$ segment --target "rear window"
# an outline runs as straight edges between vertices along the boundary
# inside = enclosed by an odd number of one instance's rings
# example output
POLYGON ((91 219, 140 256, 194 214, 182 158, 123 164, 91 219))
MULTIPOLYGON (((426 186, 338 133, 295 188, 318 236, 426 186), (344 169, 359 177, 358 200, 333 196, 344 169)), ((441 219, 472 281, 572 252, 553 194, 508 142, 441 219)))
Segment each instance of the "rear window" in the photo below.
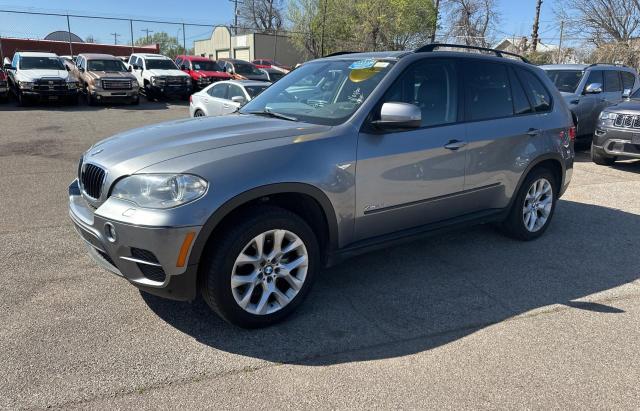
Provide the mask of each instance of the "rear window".
POLYGON ((583 76, 583 71, 579 70, 544 70, 559 91, 572 93, 576 92, 576 90, 583 76))
POLYGON ((508 76, 507 67, 501 64, 480 62, 475 62, 468 67, 465 93, 466 111, 469 120, 479 120, 512 116, 514 112, 509 81, 508 76))
POLYGON ((536 112, 543 112, 550 111, 551 107, 551 96, 538 77, 528 70, 517 68, 516 70, 529 97, 532 102, 536 112))
POLYGON ((633 89, 635 82, 635 77, 632 73, 623 71, 622 70, 621 75, 624 89, 633 89))

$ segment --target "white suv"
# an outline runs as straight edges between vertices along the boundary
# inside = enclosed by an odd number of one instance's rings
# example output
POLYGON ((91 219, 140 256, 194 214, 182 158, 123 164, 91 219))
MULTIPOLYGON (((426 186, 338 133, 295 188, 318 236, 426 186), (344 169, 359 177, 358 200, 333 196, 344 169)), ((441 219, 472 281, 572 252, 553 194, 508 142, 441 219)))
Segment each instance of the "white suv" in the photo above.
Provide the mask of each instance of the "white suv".
POLYGON ((165 56, 157 54, 144 54, 132 54, 129 58, 128 63, 141 88, 144 89, 146 96, 150 99, 162 96, 177 95, 187 99, 190 94, 192 87, 190 76, 179 69, 172 60, 165 56))
POLYGON ((11 62, 4 65, 4 69, 7 70, 9 86, 12 92, 17 98, 20 105, 24 105, 31 101, 42 100, 65 100, 75 104, 78 100, 78 81, 69 73, 56 54, 39 52, 16 52, 11 62))

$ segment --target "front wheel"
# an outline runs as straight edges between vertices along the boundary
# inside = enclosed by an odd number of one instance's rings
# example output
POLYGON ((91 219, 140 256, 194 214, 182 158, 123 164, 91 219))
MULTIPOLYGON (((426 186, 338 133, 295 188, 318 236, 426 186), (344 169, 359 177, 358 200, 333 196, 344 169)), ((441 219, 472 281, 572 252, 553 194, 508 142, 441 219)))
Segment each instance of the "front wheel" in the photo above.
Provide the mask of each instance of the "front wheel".
POLYGON ((210 246, 201 279, 201 292, 208 305, 221 317, 228 322, 241 327, 250 328, 264 327, 282 320, 294 311, 308 294, 320 264, 318 241, 313 231, 305 221, 297 215, 286 210, 269 206, 254 209, 240 217, 210 246))
POLYGON ((549 170, 545 168, 538 168, 529 173, 519 190, 513 204, 507 219, 502 224, 503 231, 508 235, 519 240, 527 241, 535 239, 539 237, 545 232, 549 225, 553 215, 557 198, 557 185, 553 173, 549 170))

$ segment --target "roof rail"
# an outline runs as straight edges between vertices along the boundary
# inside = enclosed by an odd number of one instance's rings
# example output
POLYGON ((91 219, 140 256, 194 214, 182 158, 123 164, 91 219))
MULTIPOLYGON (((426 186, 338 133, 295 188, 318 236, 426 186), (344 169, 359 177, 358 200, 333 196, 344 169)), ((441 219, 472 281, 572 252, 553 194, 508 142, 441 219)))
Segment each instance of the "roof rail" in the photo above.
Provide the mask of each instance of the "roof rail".
POLYGON ((323 56, 323 58, 337 56, 349 54, 358 53, 360 52, 350 51, 339 51, 337 52, 331 53, 327 55, 323 56))
POLYGON ((489 52, 494 53, 498 57, 503 57, 503 55, 507 55, 519 58, 526 63, 530 63, 526 58, 518 54, 510 52, 494 49, 484 47, 465 45, 445 43, 431 43, 414 50, 415 53, 429 52, 433 52, 435 49, 443 47, 452 48, 456 48, 468 50, 475 50, 489 52))
POLYGON ((601 66, 610 66, 621 67, 625 67, 629 68, 630 67, 621 63, 594 63, 589 65, 586 67, 601 66))

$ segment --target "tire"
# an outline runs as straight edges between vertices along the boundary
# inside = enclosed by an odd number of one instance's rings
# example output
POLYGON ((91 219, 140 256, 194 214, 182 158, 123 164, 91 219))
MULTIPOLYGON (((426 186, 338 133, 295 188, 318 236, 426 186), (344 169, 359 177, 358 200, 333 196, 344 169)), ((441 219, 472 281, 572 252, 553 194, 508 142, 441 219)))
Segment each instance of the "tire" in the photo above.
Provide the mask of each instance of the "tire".
POLYGON ((139 105, 140 103, 140 98, 138 95, 136 98, 132 100, 131 104, 134 105, 139 105))
POLYGON ((204 112, 202 110, 198 109, 194 112, 194 117, 204 117, 206 116, 204 112))
POLYGON ((200 279, 200 289, 203 297, 212 310, 227 322, 243 328, 258 328, 268 326, 283 320, 298 307, 309 293, 320 264, 320 254, 318 242, 313 231, 305 221, 297 215, 281 208, 269 206, 264 206, 251 209, 241 215, 220 234, 219 239, 211 244, 204 254, 206 257, 200 279), (269 238, 273 244, 277 238, 278 232, 283 239, 281 243, 283 249, 289 246, 302 243, 292 250, 275 259, 274 264, 261 265, 263 260, 259 255, 269 257, 269 238), (260 234, 264 234, 263 249, 265 254, 258 254, 255 245, 260 234), (232 288, 232 277, 234 273, 242 278, 254 277, 251 281, 236 281, 236 288, 232 288), (286 264, 295 265, 296 262, 303 262, 291 269, 291 275, 285 280, 286 264), (257 261, 243 262, 236 262, 242 256, 257 261), (245 300, 245 309, 239 304, 245 300), (294 290, 293 283, 298 290, 294 290), (275 292, 276 287, 280 293, 275 292))
POLYGON ((75 106, 79 104, 79 96, 77 95, 73 95, 75 96, 70 97, 68 101, 70 105, 71 105, 75 106))
POLYGON ((524 241, 530 241, 542 236, 549 226, 553 216, 557 200, 559 184, 550 170, 544 167, 539 167, 532 170, 527 176, 521 186, 512 205, 508 216, 501 226, 503 233, 513 238, 524 241), (547 195, 543 195, 534 201, 528 195, 533 188, 534 183, 544 184, 545 180, 549 184, 550 194, 550 201, 546 204, 547 195), (533 226, 529 227, 531 220, 533 220, 533 226), (534 213, 533 216, 527 216, 528 213, 534 213), (541 208, 535 208, 538 204, 541 208), (526 206, 529 211, 525 211, 526 206))
POLYGON ((592 162, 598 165, 606 166, 610 166, 614 164, 616 160, 616 157, 611 157, 603 155, 597 152, 592 143, 590 152, 591 154, 591 158, 592 162))
POLYGON ((22 93, 18 91, 16 95, 18 106, 22 107, 26 107, 29 105, 29 101, 28 100, 22 93))

